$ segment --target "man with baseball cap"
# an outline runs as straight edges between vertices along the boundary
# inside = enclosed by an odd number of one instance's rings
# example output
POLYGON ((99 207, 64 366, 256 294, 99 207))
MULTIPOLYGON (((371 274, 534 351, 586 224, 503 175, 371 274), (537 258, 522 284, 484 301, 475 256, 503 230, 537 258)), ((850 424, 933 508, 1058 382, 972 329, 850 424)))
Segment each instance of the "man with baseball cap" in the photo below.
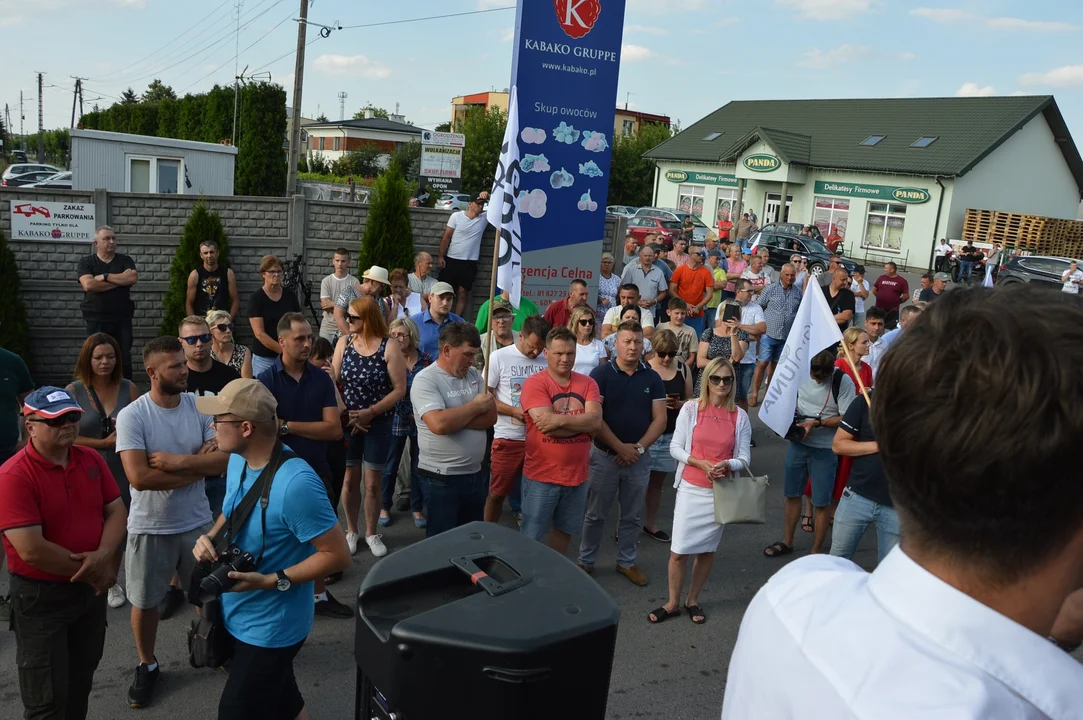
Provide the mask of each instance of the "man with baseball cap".
POLYGON ((0 531, 10 571, 11 607, 18 659, 18 684, 27 718, 85 718, 95 671, 103 652, 106 629, 106 591, 115 583, 127 516, 116 482, 97 450, 74 445, 82 409, 67 391, 48 385, 29 394, 24 400, 24 423, 29 439, 28 445, 0 467, 0 531))
POLYGON ((348 285, 339 294, 335 301, 334 318, 340 332, 340 336, 349 335, 347 319, 350 304, 355 299, 366 296, 371 297, 376 301, 382 315, 389 324, 391 320, 389 306, 384 297, 391 286, 388 272, 385 267, 373 266, 362 275, 362 282, 357 285, 348 285))
POLYGON ((921 290, 918 296, 916 304, 923 306, 941 296, 950 280, 950 275, 945 272, 937 272, 933 277, 931 287, 921 290))
POLYGON ((435 359, 439 353, 439 344, 438 340, 441 329, 450 322, 464 322, 463 318, 456 314, 451 312, 451 306, 455 299, 455 290, 448 282, 440 281, 433 286, 429 298, 429 305, 428 309, 411 317, 418 327, 421 340, 419 349, 435 359))
POLYGON ((450 216, 441 241, 439 255, 440 279, 451 286, 458 295, 456 306, 456 315, 463 315, 466 309, 467 298, 472 287, 477 273, 482 237, 487 225, 484 209, 488 198, 487 193, 480 193, 471 198, 467 210, 454 213, 450 216))
POLYGON ((275 400, 269 389, 256 379, 238 379, 227 384, 217 396, 200 397, 196 402, 199 412, 213 417, 220 450, 229 454, 224 512, 208 533, 198 537, 192 550, 195 560, 209 562, 219 559, 214 540, 227 524, 229 516, 276 456, 284 454, 273 475, 266 507, 257 506, 240 528, 231 528, 229 542, 257 559, 253 572, 229 572, 229 577, 237 583, 220 597, 225 628, 236 642, 230 672, 219 703, 218 719, 300 717, 306 705, 294 677, 293 660, 312 628, 314 611, 314 581, 345 569, 351 560, 344 534, 327 500, 324 484, 312 468, 280 442, 275 400))

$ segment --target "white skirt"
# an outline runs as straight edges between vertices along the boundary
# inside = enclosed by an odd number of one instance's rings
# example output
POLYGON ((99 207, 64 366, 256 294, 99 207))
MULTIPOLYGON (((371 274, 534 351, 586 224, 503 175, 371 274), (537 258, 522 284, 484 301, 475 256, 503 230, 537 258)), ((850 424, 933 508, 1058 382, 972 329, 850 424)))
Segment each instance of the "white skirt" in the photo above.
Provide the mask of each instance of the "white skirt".
POLYGON ((715 521, 714 511, 713 490, 696 486, 683 480, 678 487, 674 515, 671 545, 671 552, 681 555, 691 555, 716 552, 725 526, 715 521))

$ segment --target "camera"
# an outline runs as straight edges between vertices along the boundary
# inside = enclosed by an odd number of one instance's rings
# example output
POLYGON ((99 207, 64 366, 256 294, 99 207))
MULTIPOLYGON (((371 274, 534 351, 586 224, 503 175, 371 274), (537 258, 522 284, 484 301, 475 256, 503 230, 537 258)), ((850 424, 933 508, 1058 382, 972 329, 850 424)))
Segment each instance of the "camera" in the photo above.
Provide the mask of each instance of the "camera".
POLYGON ((807 416, 796 415, 790 427, 784 437, 787 440, 791 442, 799 442, 805 439, 805 429, 798 424, 811 418, 805 417, 807 416))
POLYGON ((205 598, 218 597, 221 593, 228 592, 238 581, 231 578, 227 575, 231 572, 254 572, 256 568, 255 560, 251 554, 235 546, 231 545, 221 557, 209 574, 200 581, 201 596, 205 598))
POLYGON ((116 429, 115 420, 111 417, 106 416, 101 418, 101 426, 102 438, 106 438, 113 434, 116 429))

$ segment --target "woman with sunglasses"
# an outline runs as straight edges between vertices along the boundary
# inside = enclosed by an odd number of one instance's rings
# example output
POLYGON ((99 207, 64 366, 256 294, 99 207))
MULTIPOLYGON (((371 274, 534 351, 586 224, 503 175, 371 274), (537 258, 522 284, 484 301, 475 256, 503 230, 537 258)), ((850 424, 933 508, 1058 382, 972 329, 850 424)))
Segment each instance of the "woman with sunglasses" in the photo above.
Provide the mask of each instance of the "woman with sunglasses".
MULTIPOLYGON (((697 357, 697 367, 706 367, 712 360, 720 358, 725 359, 735 366, 742 360, 750 345, 750 337, 746 331, 740 329, 740 323, 739 318, 728 322, 723 321, 726 309, 732 303, 728 301, 721 305, 713 328, 706 328, 700 336, 697 357)), ((698 393, 700 389, 698 383, 694 392, 698 393)), ((702 374, 698 380, 702 381, 702 374)))
POLYGON ((679 412, 684 402, 692 395, 693 381, 692 372, 686 362, 679 360, 679 342, 673 330, 664 329, 656 332, 652 339, 655 355, 649 361, 649 365, 661 378, 666 390, 667 420, 666 429, 650 448, 652 463, 645 503, 644 533, 661 542, 670 542, 670 535, 657 527, 656 520, 664 484, 667 476, 675 472, 676 462, 669 449, 679 412))
MULTIPOLYGON (((615 325, 618 326, 622 323, 628 321, 633 321, 642 324, 642 311, 640 307, 629 303, 621 308, 619 315, 616 319, 615 325)), ((613 357, 615 354, 615 345, 617 337, 617 333, 613 333, 605 338, 603 344, 608 357, 613 357)), ((644 338, 644 343, 642 359, 646 361, 653 357, 653 347, 652 342, 649 338, 644 338)))
POLYGON ((576 358, 573 367, 573 371, 589 376, 591 370, 608 361, 610 355, 602 341, 597 338, 596 319, 594 312, 588 306, 582 306, 574 310, 569 320, 568 327, 576 337, 576 358))
POLYGON ((682 592, 688 556, 694 556, 691 581, 684 607, 694 624, 703 624, 708 619, 698 604, 699 595, 711 570, 724 527, 715 521, 713 484, 748 466, 750 459, 751 424, 745 411, 736 406, 736 379, 733 365, 726 358, 715 358, 703 370, 704 381, 697 400, 686 403, 679 413, 670 448, 671 453, 678 461, 675 484, 677 491, 669 568, 669 598, 666 604, 652 611, 647 618, 652 623, 659 623, 680 613, 682 592))
POLYGON ((790 263, 794 266, 796 273, 795 286, 803 291, 807 282, 809 275, 806 260, 803 256, 795 254, 790 257, 790 263))
POLYGON ((277 325, 282 316, 290 312, 302 312, 296 293, 285 289, 282 283, 284 275, 283 264, 275 255, 265 255, 261 260, 259 271, 263 279, 263 285, 252 294, 248 306, 249 321, 255 338, 252 349, 252 373, 258 377, 261 372, 272 367, 275 359, 282 353, 277 337, 277 325))
POLYGON ((212 334, 212 355, 215 360, 232 368, 238 372, 242 378, 253 378, 252 361, 252 354, 246 346, 234 342, 233 334, 234 326, 232 319, 229 313, 223 310, 213 310, 207 314, 206 320, 212 334))
POLYGON ((387 552, 381 535, 377 534, 382 476, 392 439, 392 416, 394 407, 406 394, 406 366, 398 341, 389 337, 386 321, 375 298, 366 296, 352 300, 346 318, 351 333, 339 339, 332 362, 349 415, 346 464, 347 468, 342 497, 346 512, 347 540, 352 555, 356 553, 359 544, 358 517, 364 503, 365 541, 375 557, 383 557, 387 552), (363 502, 361 491, 362 467, 364 471, 364 489, 363 502))
POLYGON ((403 455, 409 440, 409 471, 407 479, 403 484, 402 497, 408 490, 415 527, 425 529, 428 524, 423 513, 423 498, 418 474, 419 452, 417 441, 417 430, 410 395, 413 380, 419 371, 432 364, 433 358, 419 350, 420 333, 416 323, 407 317, 393 320, 390 327, 390 336, 398 341, 403 357, 406 370, 406 389, 404 397, 396 404, 392 421, 392 435, 389 453, 382 477, 382 508, 379 519, 380 526, 390 525, 393 496, 403 455))
MULTIPOLYGON (((66 387, 84 412, 78 415, 79 424, 74 444, 97 450, 115 479, 126 509, 130 506, 130 487, 120 458, 115 451, 117 414, 140 395, 135 383, 123 378, 120 346, 113 337, 104 333, 95 333, 85 340, 80 351, 74 371, 75 381, 66 387)), ((122 607, 126 600, 124 589, 118 581, 108 591, 108 605, 113 608, 122 607)))

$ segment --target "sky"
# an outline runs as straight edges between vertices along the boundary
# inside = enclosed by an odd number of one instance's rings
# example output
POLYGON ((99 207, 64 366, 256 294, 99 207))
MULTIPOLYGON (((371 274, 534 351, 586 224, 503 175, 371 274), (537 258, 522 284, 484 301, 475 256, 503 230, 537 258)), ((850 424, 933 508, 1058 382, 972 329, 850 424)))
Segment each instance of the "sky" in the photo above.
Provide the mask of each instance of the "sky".
MULTIPOLYGON (((617 103, 632 109, 669 116, 685 127, 732 100, 757 99, 1053 94, 1079 146, 1083 147, 1083 2, 1076 0, 628 0, 617 103)), ((140 94, 157 77, 181 95, 233 83, 236 63, 250 75, 258 71, 292 91, 299 0, 242 0, 238 35, 234 0, 0 0, 0 47, 6 48, 0 72, 0 104, 9 104, 13 131, 18 131, 19 90, 24 92, 25 128, 37 129, 37 71, 44 71, 44 127, 67 127, 71 123, 74 75, 84 76, 85 110, 108 105, 129 86, 140 94)), ((449 120, 452 96, 509 87, 514 23, 513 0, 416 0, 406 4, 367 0, 313 0, 309 10, 309 23, 343 27, 322 38, 315 24, 308 29, 302 110, 306 117, 340 118, 339 92, 346 92, 346 118, 368 103, 399 112, 416 125, 430 128, 449 120), (451 13, 476 13, 427 21, 395 22, 451 13)))

